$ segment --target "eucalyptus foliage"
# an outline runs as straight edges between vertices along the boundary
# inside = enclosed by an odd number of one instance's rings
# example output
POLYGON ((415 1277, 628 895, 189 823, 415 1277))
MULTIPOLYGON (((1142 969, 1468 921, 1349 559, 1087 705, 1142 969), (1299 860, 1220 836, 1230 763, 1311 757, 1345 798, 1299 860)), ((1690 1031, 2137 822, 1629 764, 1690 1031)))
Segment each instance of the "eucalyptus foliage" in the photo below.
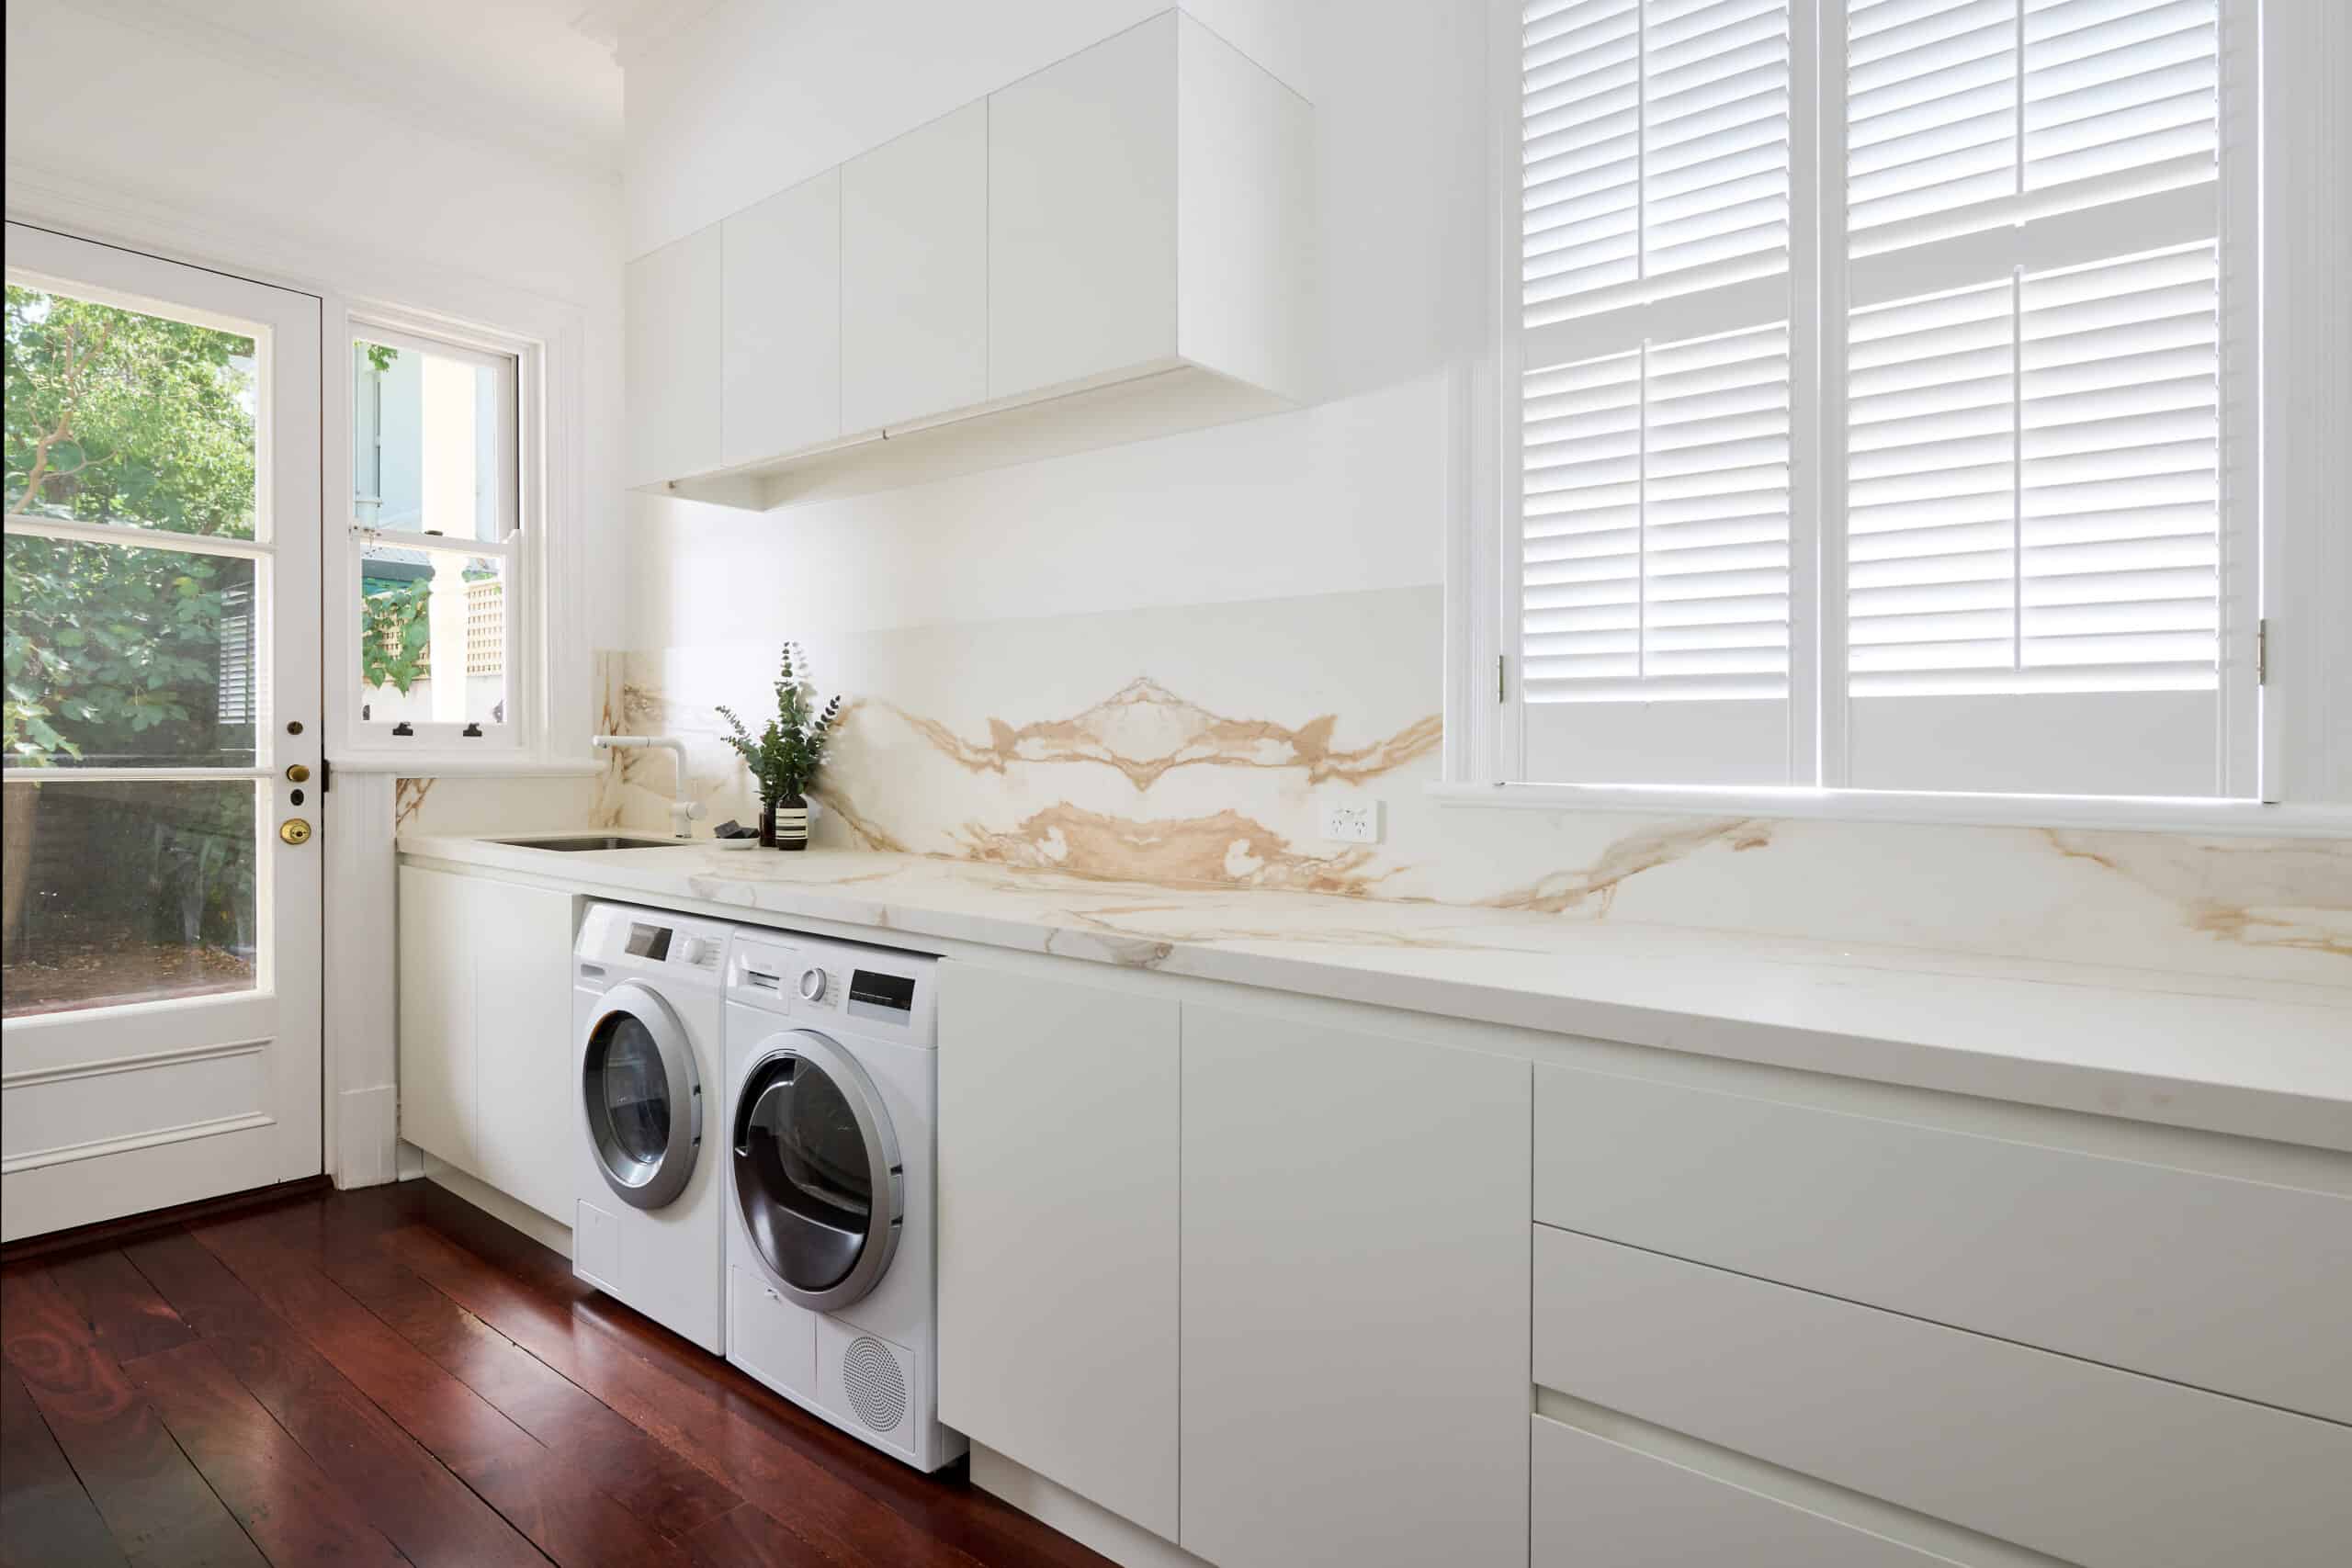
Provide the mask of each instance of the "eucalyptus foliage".
POLYGON ((790 801, 802 797, 822 766, 842 705, 838 694, 818 708, 813 682, 805 676, 806 651, 789 641, 784 645, 775 691, 777 713, 755 739, 731 708, 720 705, 717 710, 732 731, 721 739, 742 757, 765 803, 790 801))

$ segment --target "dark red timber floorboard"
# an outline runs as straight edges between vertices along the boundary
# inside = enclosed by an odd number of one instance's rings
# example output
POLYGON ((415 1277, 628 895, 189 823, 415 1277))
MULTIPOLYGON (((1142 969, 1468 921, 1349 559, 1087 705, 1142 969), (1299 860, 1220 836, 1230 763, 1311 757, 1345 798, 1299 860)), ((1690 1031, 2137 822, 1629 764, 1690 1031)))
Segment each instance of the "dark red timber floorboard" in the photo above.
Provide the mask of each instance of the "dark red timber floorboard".
POLYGON ((52 1563, 122 1564, 126 1560, 14 1369, 0 1364, 0 1564, 7 1568, 35 1568, 52 1563))
POLYGON ((91 1327, 45 1270, 0 1275, 0 1337, 6 1357, 128 1562, 164 1568, 258 1563, 266 1561, 119 1363, 97 1349, 91 1327))
POLYGON ((1098 1568, 1107 1561, 971 1487, 962 1465, 925 1477, 814 1419, 727 1364, 579 1282, 562 1257, 438 1189, 417 1182, 187 1219, 13 1263, 5 1269, 5 1464, 0 1466, 0 1564, 390 1562, 524 1568, 532 1563, 867 1568, 1098 1568))

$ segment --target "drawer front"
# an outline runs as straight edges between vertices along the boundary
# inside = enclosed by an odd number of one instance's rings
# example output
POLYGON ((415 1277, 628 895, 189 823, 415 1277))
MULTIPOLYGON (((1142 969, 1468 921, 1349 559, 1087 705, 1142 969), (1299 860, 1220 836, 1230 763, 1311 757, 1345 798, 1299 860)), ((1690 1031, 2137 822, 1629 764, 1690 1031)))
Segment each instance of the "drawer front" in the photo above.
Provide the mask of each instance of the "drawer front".
POLYGON ((1538 1416, 1531 1418, 1532 1473, 1532 1568, 1690 1568, 1695 1564, 1736 1564, 1749 1568, 1948 1568, 1950 1561, 1538 1416))
POLYGON ((1996 1537, 2097 1568, 2205 1568, 2222 1562, 2260 1562, 2267 1568, 2339 1568, 2352 1528, 2352 1428, 2144 1377, 1539 1225, 1534 1247, 1534 1374, 1538 1384, 1996 1537))
POLYGON ((2352 1199, 1903 1122, 1546 1066, 1537 1070, 1535 1218, 1540 1222, 2336 1420, 2352 1421, 2352 1357, 2343 1353, 2346 1303, 2352 1301, 2352 1199))

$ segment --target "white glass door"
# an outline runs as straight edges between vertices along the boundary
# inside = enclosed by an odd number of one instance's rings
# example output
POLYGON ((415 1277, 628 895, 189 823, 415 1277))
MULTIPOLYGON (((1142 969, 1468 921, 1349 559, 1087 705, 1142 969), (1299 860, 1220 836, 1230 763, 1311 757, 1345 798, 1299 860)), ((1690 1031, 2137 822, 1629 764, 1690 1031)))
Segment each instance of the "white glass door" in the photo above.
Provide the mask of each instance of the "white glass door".
POLYGON ((322 1169, 320 745, 321 303, 317 298, 10 222, 6 229, 6 425, 5 1021, 0 1023, 0 1234, 7 1240, 312 1175, 322 1169))

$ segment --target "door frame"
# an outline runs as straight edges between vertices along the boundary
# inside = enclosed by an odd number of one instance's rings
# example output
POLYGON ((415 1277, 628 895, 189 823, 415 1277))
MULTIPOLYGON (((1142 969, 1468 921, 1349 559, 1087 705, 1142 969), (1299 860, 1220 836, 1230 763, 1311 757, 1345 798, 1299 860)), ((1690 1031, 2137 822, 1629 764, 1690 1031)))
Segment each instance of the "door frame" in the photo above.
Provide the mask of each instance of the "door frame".
MULTIPOLYGON (((547 527, 538 559, 546 671, 546 745, 526 756, 458 766, 424 759, 407 766, 347 757, 332 725, 323 738, 334 781, 319 798, 326 904, 322 923, 326 988, 322 1069, 323 1168, 339 1188, 367 1187, 422 1173, 413 1149, 402 1164, 398 1116, 396 943, 396 785, 400 776, 590 777, 607 772, 608 761, 584 753, 596 707, 586 618, 575 611, 585 594, 588 540, 571 521, 585 515, 585 367, 592 359, 588 313, 581 304, 332 233, 189 209, 140 191, 96 186, 80 171, 7 161, 6 219, 317 297, 322 302, 322 344, 338 343, 356 317, 436 318, 460 333, 475 326, 529 340, 541 355, 543 441, 537 458, 547 527)), ((349 445, 327 435, 321 467, 322 502, 334 503, 351 491, 349 445)), ((322 433, 347 430, 351 419, 349 378, 322 374, 322 433)), ((617 336, 600 351, 616 360, 617 336)))
POLYGON ((273 829, 317 810, 294 805, 281 774, 291 763, 314 771, 324 756, 319 622, 324 415, 321 405, 325 302, 316 294, 10 217, 7 262, 40 287, 226 331, 266 333, 257 368, 261 414, 255 423, 256 526, 252 543, 96 525, 50 524, 43 531, 104 547, 167 547, 250 560, 266 615, 258 624, 253 666, 267 694, 249 768, 70 768, 40 781, 66 790, 96 782, 243 781, 255 795, 254 843, 269 872, 257 879, 254 916, 261 941, 252 990, 191 998, 158 998, 10 1020, 9 1088, 18 1091, 117 1074, 219 1063, 266 1052, 267 1076, 245 1111, 55 1146, 13 1178, 51 1192, 27 1201, 65 1216, 17 1240, 124 1217, 111 1211, 119 1182, 185 1178, 212 1137, 277 1131, 222 1154, 274 1186, 323 1170, 323 855, 309 840, 279 840, 273 829), (106 1165, 82 1173, 74 1168, 95 1157, 106 1165), (168 288, 154 274, 169 267, 168 288))

